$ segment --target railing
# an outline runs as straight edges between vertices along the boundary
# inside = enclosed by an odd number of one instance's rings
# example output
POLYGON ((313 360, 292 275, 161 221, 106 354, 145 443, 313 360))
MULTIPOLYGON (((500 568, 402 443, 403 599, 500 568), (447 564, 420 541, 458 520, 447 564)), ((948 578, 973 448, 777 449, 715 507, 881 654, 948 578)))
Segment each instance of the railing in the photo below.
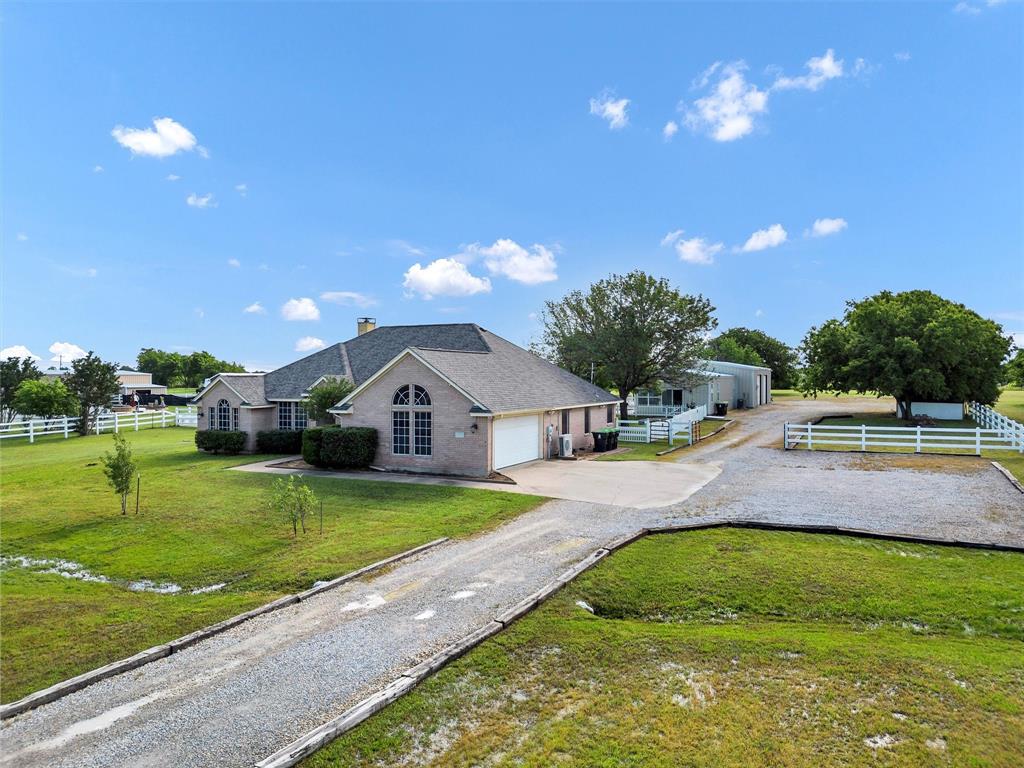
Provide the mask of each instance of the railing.
POLYGON ((650 421, 644 420, 619 420, 616 426, 619 431, 619 440, 623 442, 651 443, 651 425, 650 421))
POLYGON ((669 417, 674 416, 680 413, 684 410, 684 406, 662 405, 635 405, 632 409, 633 413, 638 416, 669 417))
POLYGON ((902 427, 851 425, 794 424, 786 423, 784 427, 784 444, 786 449, 803 448, 811 450, 833 446, 844 446, 866 451, 871 448, 908 448, 917 453, 940 449, 945 450, 970 451, 979 456, 983 450, 1011 450, 1024 452, 1024 442, 1003 430, 986 428, 902 427))
MULTIPOLYGON (((174 426, 193 427, 197 426, 197 415, 195 409, 191 408, 175 411, 166 410, 145 412, 117 413, 100 415, 95 420, 89 432, 96 434, 107 432, 119 432, 123 430, 137 431, 141 428, 160 428, 174 426)), ((66 439, 77 435, 78 417, 61 417, 47 420, 35 418, 12 422, 0 423, 0 439, 27 438, 30 443, 34 443, 37 437, 60 435, 66 439)))
POLYGON ((988 406, 971 401, 968 405, 968 413, 981 427, 999 430, 1015 444, 1021 452, 1024 452, 1024 424, 1011 419, 988 406))

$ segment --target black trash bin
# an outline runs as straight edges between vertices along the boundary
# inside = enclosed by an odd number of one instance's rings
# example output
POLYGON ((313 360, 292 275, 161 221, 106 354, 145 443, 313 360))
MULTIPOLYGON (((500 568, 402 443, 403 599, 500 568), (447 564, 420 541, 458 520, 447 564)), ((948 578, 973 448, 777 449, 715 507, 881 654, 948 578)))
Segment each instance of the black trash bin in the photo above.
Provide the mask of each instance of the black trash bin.
POLYGON ((744 409, 745 405, 745 401, 744 398, 738 398, 737 401, 737 409, 744 409))
POLYGON ((619 430, 615 429, 610 432, 611 445, 609 449, 614 450, 618 448, 618 444, 619 430))
POLYGON ((714 415, 720 417, 726 416, 728 409, 728 402, 721 401, 715 403, 714 415))
POLYGON ((604 452, 608 450, 607 440, 607 436, 605 433, 598 431, 592 432, 594 443, 594 452, 604 452))

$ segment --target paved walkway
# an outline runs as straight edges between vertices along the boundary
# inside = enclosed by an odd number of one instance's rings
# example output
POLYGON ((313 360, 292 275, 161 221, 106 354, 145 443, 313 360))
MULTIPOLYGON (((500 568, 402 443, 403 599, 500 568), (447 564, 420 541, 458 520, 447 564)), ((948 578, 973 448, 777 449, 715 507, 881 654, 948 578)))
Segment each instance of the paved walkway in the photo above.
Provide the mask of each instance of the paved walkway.
POLYGON ((342 472, 284 467, 291 459, 274 459, 231 468, 236 471, 279 474, 298 474, 333 478, 465 487, 494 491, 537 495, 551 498, 642 509, 664 507, 680 503, 717 476, 721 470, 719 462, 691 462, 683 463, 649 462, 537 461, 502 470, 515 484, 445 478, 436 476, 379 472, 342 472))
MULTIPOLYGON (((917 457, 862 457, 856 454, 778 451, 783 421, 806 421, 824 413, 848 410, 850 403, 789 401, 743 415, 738 426, 679 457, 682 463, 709 466, 722 474, 688 498, 661 509, 642 509, 555 500, 489 533, 434 549, 381 576, 346 586, 258 619, 131 673, 109 679, 7 722, 2 729, 3 766, 248 766, 345 709, 354 700, 395 677, 402 670, 480 625, 619 533, 689 519, 757 518, 787 522, 831 522, 891 533, 956 536, 985 542, 1024 543, 1024 497, 984 460, 917 457)), ((876 401, 861 401, 855 410, 884 407, 876 401)))

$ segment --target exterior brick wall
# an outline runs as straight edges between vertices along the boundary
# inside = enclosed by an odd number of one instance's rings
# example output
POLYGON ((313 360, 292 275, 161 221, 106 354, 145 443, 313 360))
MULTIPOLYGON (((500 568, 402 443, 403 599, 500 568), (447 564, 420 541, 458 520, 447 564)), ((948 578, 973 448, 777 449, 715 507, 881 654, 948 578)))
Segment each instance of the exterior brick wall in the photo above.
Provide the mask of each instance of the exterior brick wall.
POLYGON ((353 401, 351 413, 338 417, 338 423, 344 426, 362 426, 375 428, 378 433, 378 448, 374 465, 390 469, 486 477, 490 469, 489 430, 487 419, 470 415, 471 402, 432 371, 414 358, 406 357, 359 394, 353 401), (396 455, 392 453, 392 399, 397 388, 414 384, 425 387, 431 398, 433 446, 432 456, 396 455), (471 430, 474 423, 478 424, 478 431, 471 430), (455 436, 458 431, 465 435, 460 438, 455 436))
POLYGON ((206 430, 210 428, 209 408, 216 407, 221 398, 227 400, 232 408, 238 408, 238 423, 236 428, 247 433, 246 443, 244 448, 245 452, 254 452, 256 448, 256 432, 265 430, 276 429, 277 421, 277 407, 255 409, 241 408, 241 398, 225 385, 222 381, 218 381, 203 397, 198 406, 201 417, 197 420, 198 430, 206 430))

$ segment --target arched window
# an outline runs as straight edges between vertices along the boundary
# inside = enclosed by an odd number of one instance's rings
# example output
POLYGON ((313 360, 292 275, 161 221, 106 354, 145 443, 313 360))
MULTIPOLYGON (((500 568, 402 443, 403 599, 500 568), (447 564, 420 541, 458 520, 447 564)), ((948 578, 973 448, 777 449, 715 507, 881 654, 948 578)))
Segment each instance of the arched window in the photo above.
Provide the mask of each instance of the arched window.
POLYGON ((416 456, 427 457, 432 456, 432 420, 431 399, 426 389, 418 385, 408 385, 400 388, 393 394, 392 429, 392 452, 396 455, 407 455, 411 453, 416 456))
POLYGON ((231 422, 232 410, 229 402, 225 399, 221 399, 217 405, 216 412, 217 416, 215 430, 230 431, 232 428, 231 422))

